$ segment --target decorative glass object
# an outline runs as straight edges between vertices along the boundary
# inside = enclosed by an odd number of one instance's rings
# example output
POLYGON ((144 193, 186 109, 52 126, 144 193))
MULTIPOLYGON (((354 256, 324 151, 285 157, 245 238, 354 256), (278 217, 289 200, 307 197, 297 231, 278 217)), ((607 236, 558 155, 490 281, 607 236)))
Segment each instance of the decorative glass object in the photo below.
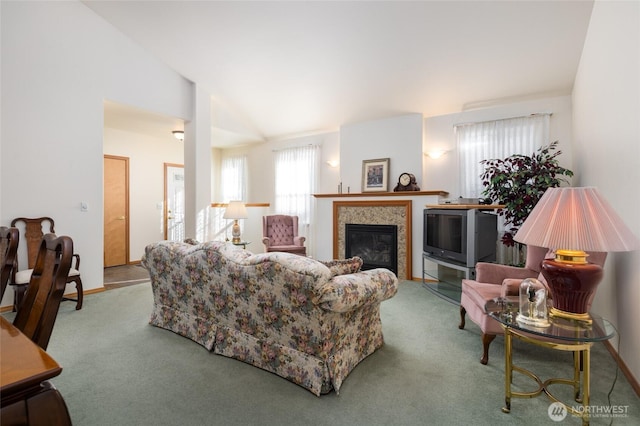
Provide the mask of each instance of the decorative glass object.
POLYGON ((545 287, 539 280, 532 278, 527 278, 522 281, 519 290, 519 312, 516 319, 519 322, 536 327, 549 327, 547 307, 547 292, 545 287))

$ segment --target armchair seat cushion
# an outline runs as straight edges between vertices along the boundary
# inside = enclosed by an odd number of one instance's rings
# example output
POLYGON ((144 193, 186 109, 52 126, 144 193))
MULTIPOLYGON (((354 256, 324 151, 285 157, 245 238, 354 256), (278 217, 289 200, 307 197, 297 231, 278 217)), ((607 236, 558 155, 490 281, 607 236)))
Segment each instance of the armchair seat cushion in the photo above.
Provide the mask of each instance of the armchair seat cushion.
POLYGON ((13 283, 12 284, 18 285, 29 284, 33 269, 27 269, 25 270, 19 271, 15 273, 15 278, 13 283))
POLYGON ((291 252, 306 252, 306 248, 304 246, 290 245, 279 245, 281 246, 269 247, 270 251, 291 252))
POLYGON ((467 282, 462 285, 462 292, 466 294, 469 300, 475 305, 483 309, 487 302, 497 297, 501 296, 501 292, 502 286, 494 284, 474 282, 471 286, 468 280, 464 280, 467 282))

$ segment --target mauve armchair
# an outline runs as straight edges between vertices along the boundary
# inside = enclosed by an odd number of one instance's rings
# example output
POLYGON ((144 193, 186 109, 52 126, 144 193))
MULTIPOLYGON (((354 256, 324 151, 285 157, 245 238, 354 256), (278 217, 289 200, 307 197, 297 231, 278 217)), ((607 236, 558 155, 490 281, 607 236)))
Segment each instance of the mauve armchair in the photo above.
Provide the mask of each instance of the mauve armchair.
MULTIPOLYGON (((482 335, 483 352, 480 362, 485 366, 488 362, 488 356, 489 346, 496 336, 504 334, 502 326, 485 312, 485 306, 487 302, 497 297, 518 296, 521 282, 527 278, 536 278, 546 286, 546 281, 541 272, 541 262, 546 258, 554 258, 554 253, 545 247, 527 246, 525 267, 519 267, 490 263, 480 262, 476 264, 476 280, 462 279, 462 290, 460 308, 460 320, 459 329, 465 329, 465 314, 480 327, 482 335)), ((598 264, 602 266, 605 262, 607 253, 590 253, 588 258, 590 262, 598 264)))
POLYGON ((304 245, 306 238, 298 235, 298 216, 280 215, 263 216, 263 237, 262 241, 265 247, 266 252, 287 252, 305 256, 306 254, 306 248, 304 245))

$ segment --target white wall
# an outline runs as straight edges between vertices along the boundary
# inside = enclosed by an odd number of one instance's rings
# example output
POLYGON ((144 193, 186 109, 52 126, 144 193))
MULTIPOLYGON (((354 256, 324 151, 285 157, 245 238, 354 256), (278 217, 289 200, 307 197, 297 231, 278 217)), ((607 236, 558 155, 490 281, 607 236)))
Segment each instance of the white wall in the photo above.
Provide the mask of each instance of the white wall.
POLYGON ((162 206, 164 197, 164 163, 183 164, 183 143, 179 141, 170 135, 163 139, 142 134, 110 128, 104 128, 104 154, 128 157, 130 170, 129 179, 130 192, 129 197, 130 235, 130 246, 129 261, 140 261, 146 245, 164 239, 163 214, 162 206))
MULTIPOLYGON (((596 1, 593 11, 574 87, 573 97, 574 113, 574 152, 579 186, 596 186, 638 238, 640 236, 640 223, 638 216, 640 201, 638 186, 640 177, 640 2, 612 2, 596 1)), ((640 299, 640 251, 628 253, 611 253, 605 265, 605 277, 600 285, 592 309, 616 325, 620 336, 620 356, 630 369, 636 380, 640 380, 640 311, 637 306, 640 299)), ((615 348, 617 344, 616 338, 613 342, 615 348)))
MULTIPOLYGON (((267 208, 259 207, 250 207, 248 211, 249 218, 241 222, 243 238, 253 242, 246 248, 255 253, 259 253, 264 251, 261 241, 262 237, 262 215, 276 213, 274 185, 275 181, 274 151, 287 148, 312 144, 320 146, 320 163, 318 189, 317 193, 337 192, 340 165, 336 168, 330 167, 326 162, 330 160, 337 160, 340 155, 340 137, 338 132, 330 132, 271 141, 232 149, 215 150, 215 155, 218 160, 227 156, 243 154, 247 156, 248 168, 248 192, 246 203, 267 203, 271 205, 267 208)), ((311 227, 308 239, 307 249, 309 255, 314 256, 315 242, 318 237, 316 227, 311 227)), ((214 200, 214 202, 221 202, 224 200, 214 200)))
POLYGON ((340 176, 344 193, 349 187, 351 193, 360 193, 362 189, 362 160, 385 158, 390 158, 388 190, 393 191, 400 174, 406 172, 414 174, 421 189, 425 190, 434 188, 427 188, 421 180, 422 157, 423 119, 422 114, 415 113, 400 116, 345 125, 340 128, 340 176))
POLYGON ((455 124, 487 121, 546 112, 553 113, 550 122, 550 141, 559 140, 559 149, 563 152, 558 159, 562 166, 573 170, 573 159, 571 145, 572 135, 571 120, 571 96, 560 96, 512 103, 493 107, 433 117, 425 118, 425 128, 424 153, 435 150, 444 150, 446 154, 435 160, 425 155, 423 174, 424 187, 430 189, 439 189, 449 192, 449 198, 468 197, 468 194, 460 194, 457 144, 454 129, 455 124))
MULTIPOLYGON (((107 99, 182 119, 189 119, 191 114, 191 83, 125 37, 79 2, 2 2, 1 25, 2 55, 1 70, 1 151, 0 224, 8 224, 12 218, 20 216, 50 216, 55 219, 57 232, 73 237, 76 252, 81 254, 83 283, 87 290, 103 287, 103 192, 102 188, 103 146, 103 101, 107 99), (89 212, 80 212, 80 201, 88 203, 89 212)), ((4 303, 13 296, 8 291, 4 303)))

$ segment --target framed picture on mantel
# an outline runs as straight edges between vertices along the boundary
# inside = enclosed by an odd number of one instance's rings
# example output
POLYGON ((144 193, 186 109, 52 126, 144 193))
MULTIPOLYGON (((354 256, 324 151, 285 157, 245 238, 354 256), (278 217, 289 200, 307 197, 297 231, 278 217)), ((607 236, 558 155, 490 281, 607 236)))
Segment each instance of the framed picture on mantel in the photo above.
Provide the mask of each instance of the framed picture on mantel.
POLYGON ((381 159, 363 160, 362 169, 362 192, 388 192, 389 157, 381 159))

